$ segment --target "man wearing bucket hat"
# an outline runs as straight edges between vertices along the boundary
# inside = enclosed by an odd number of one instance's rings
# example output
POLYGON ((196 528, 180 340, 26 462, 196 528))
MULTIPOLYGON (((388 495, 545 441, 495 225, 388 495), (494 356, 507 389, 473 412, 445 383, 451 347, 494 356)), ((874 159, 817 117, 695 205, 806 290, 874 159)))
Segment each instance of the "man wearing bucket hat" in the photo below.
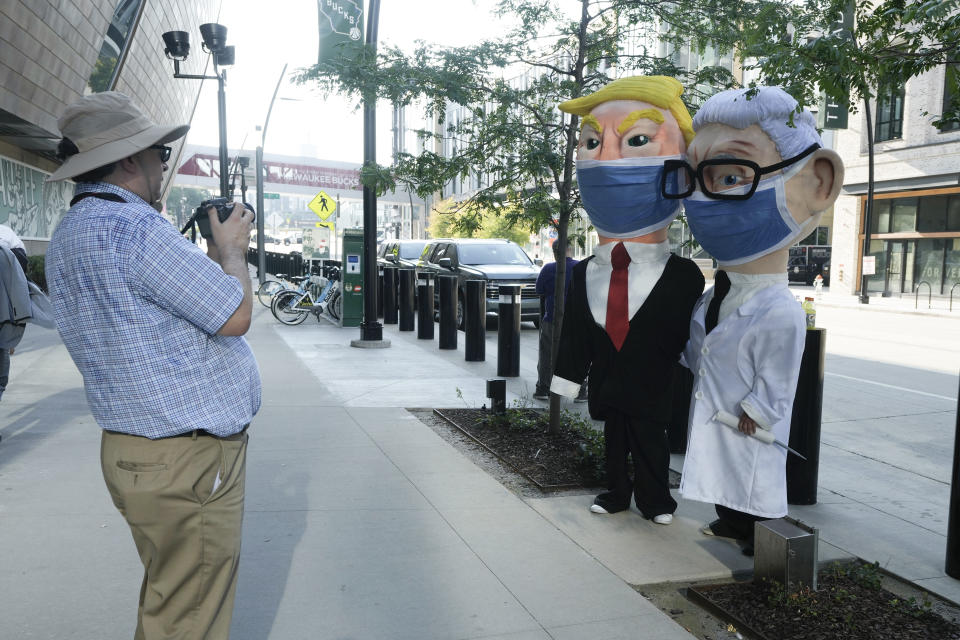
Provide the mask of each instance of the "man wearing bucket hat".
POLYGON ((604 421, 605 450, 608 491, 597 496, 589 509, 595 514, 608 514, 628 510, 632 497, 643 517, 661 525, 670 525, 677 505, 669 490, 669 450, 666 428, 672 414, 671 385, 673 371, 688 337, 689 316, 704 287, 704 278, 694 262, 671 254, 666 230, 679 213, 679 202, 661 197, 659 185, 665 159, 680 159, 693 135, 690 116, 680 97, 684 88, 677 80, 663 76, 638 76, 619 79, 589 95, 559 104, 560 110, 584 117, 577 154, 577 178, 582 202, 600 239, 593 255, 575 266, 566 305, 551 392, 574 398, 589 371, 588 407, 592 418, 604 421), (632 458, 632 479, 627 461, 628 455, 632 458))
POLYGON ((215 212, 209 216, 212 235, 207 256, 157 212, 170 148, 164 144, 185 136, 189 126, 156 126, 123 93, 107 92, 87 96, 67 108, 58 123, 64 137, 59 147, 65 162, 48 180, 74 179, 77 187, 70 208, 54 233, 47 252, 46 269, 58 330, 83 379, 91 413, 102 428, 101 467, 112 500, 128 523, 145 570, 141 589, 135 638, 228 638, 236 586, 243 512, 247 427, 260 405, 260 380, 256 361, 243 336, 251 321, 252 293, 245 257, 253 214, 240 206, 222 224, 215 212))

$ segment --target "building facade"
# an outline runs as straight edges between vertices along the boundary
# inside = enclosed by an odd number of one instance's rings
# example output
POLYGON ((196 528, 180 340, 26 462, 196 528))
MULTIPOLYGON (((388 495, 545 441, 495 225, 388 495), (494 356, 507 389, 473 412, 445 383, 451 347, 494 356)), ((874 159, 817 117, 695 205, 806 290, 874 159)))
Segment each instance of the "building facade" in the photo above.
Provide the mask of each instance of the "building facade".
MULTIPOLYGON (((10 225, 23 239, 30 254, 43 253, 49 238, 68 206, 74 185, 70 182, 44 183, 44 179, 57 168, 56 149, 61 136, 56 121, 67 105, 88 94, 113 89, 128 94, 154 122, 169 124, 190 122, 198 98, 202 81, 173 79, 172 63, 165 58, 161 34, 175 29, 189 32, 194 52, 181 66, 182 74, 204 74, 210 57, 200 51, 198 25, 217 21, 222 0, 6 0, 0 4, 0 160, 0 223, 10 225)), ((173 167, 182 150, 182 140, 175 142, 173 167)), ((167 173, 164 191, 169 188, 173 172, 167 173)))
POLYGON ((882 92, 873 103, 875 146, 875 198, 870 224, 870 238, 867 261, 863 260, 868 183, 868 157, 866 119, 863 109, 850 117, 849 129, 837 131, 835 148, 842 157, 846 168, 843 191, 835 206, 833 242, 833 270, 831 288, 850 295, 861 291, 861 277, 866 267, 868 295, 912 295, 918 290, 924 295, 960 297, 960 123, 952 123, 939 127, 932 125, 950 102, 950 84, 947 79, 947 67, 941 66, 912 79, 903 86, 882 92))

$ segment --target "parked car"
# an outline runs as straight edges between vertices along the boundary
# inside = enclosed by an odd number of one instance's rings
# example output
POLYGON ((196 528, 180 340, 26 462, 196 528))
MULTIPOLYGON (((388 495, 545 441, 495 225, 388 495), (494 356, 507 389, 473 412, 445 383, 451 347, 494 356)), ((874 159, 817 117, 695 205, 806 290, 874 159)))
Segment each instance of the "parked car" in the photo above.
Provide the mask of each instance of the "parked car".
POLYGON ((808 246, 797 246, 791 247, 787 266, 788 278, 789 282, 801 282, 808 285, 812 285, 817 275, 822 275, 824 286, 828 286, 830 281, 830 263, 832 247, 823 245, 810 245, 808 246))
POLYGON ((377 257, 378 269, 382 274, 382 269, 386 266, 394 266, 398 268, 416 268, 421 254, 428 240, 386 240, 379 245, 377 257))
POLYGON ((466 281, 470 279, 486 279, 486 313, 488 318, 498 316, 499 286, 506 284, 521 284, 521 320, 532 321, 538 328, 540 323, 540 300, 534 286, 540 269, 519 245, 507 239, 443 239, 432 241, 425 247, 418 264, 418 269, 436 275, 456 275, 458 279, 458 293, 457 312, 458 326, 463 329, 464 306, 466 281))

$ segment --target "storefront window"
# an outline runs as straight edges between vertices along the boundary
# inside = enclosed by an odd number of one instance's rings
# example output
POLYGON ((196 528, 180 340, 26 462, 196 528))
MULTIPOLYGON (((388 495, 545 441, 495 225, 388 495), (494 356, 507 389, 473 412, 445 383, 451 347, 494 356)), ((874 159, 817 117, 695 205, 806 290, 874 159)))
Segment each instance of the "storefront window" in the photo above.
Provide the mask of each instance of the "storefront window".
POLYGON ((945 231, 947 226, 947 212, 948 196, 932 196, 920 199, 917 223, 917 231, 922 232, 938 232, 945 231))
POLYGON ((927 282, 930 286, 933 293, 940 293, 943 276, 943 265, 944 251, 946 243, 944 239, 922 239, 917 242, 917 251, 916 255, 917 265, 917 282, 927 282))
MULTIPOLYGON (((949 294, 954 285, 960 284, 960 238, 953 238, 945 241, 946 245, 945 260, 945 275, 943 289, 943 294, 949 294)), ((960 295, 960 285, 954 291, 955 295, 960 295)))
POLYGON ((947 231, 960 231, 960 194, 955 194, 950 196, 947 208, 947 231))
POLYGON ((871 224, 871 233, 888 233, 890 225, 890 210, 891 200, 875 200, 873 204, 873 212, 871 224))
POLYGON ((871 240, 869 250, 869 255, 874 257, 875 261, 875 274, 867 276, 867 292, 883 292, 885 287, 885 277, 887 266, 886 262, 887 252, 886 247, 888 242, 880 240, 871 240))
POLYGON ((916 231, 917 198, 900 198, 893 201, 892 206, 892 221, 891 232, 911 232, 916 231))

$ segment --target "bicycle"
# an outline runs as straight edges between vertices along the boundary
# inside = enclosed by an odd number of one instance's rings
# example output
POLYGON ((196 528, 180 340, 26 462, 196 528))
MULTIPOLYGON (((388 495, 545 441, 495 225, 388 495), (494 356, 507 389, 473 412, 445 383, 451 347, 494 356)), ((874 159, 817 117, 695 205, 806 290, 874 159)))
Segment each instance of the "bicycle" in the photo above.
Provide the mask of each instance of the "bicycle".
POLYGON ((289 277, 285 274, 275 274, 275 280, 267 280, 258 287, 256 294, 258 299, 265 307, 270 308, 274 296, 281 291, 288 290, 296 290, 294 285, 300 282, 296 276, 289 277))
POLYGON ((312 276, 302 279, 299 286, 296 290, 285 290, 275 294, 271 304, 271 310, 274 316, 282 323, 288 325, 296 325, 304 322, 308 314, 313 313, 319 321, 320 315, 326 311, 335 320, 339 319, 342 302, 340 294, 339 270, 331 270, 329 279, 321 276, 312 276), (314 293, 316 288, 312 285, 323 286, 318 295, 314 293))

